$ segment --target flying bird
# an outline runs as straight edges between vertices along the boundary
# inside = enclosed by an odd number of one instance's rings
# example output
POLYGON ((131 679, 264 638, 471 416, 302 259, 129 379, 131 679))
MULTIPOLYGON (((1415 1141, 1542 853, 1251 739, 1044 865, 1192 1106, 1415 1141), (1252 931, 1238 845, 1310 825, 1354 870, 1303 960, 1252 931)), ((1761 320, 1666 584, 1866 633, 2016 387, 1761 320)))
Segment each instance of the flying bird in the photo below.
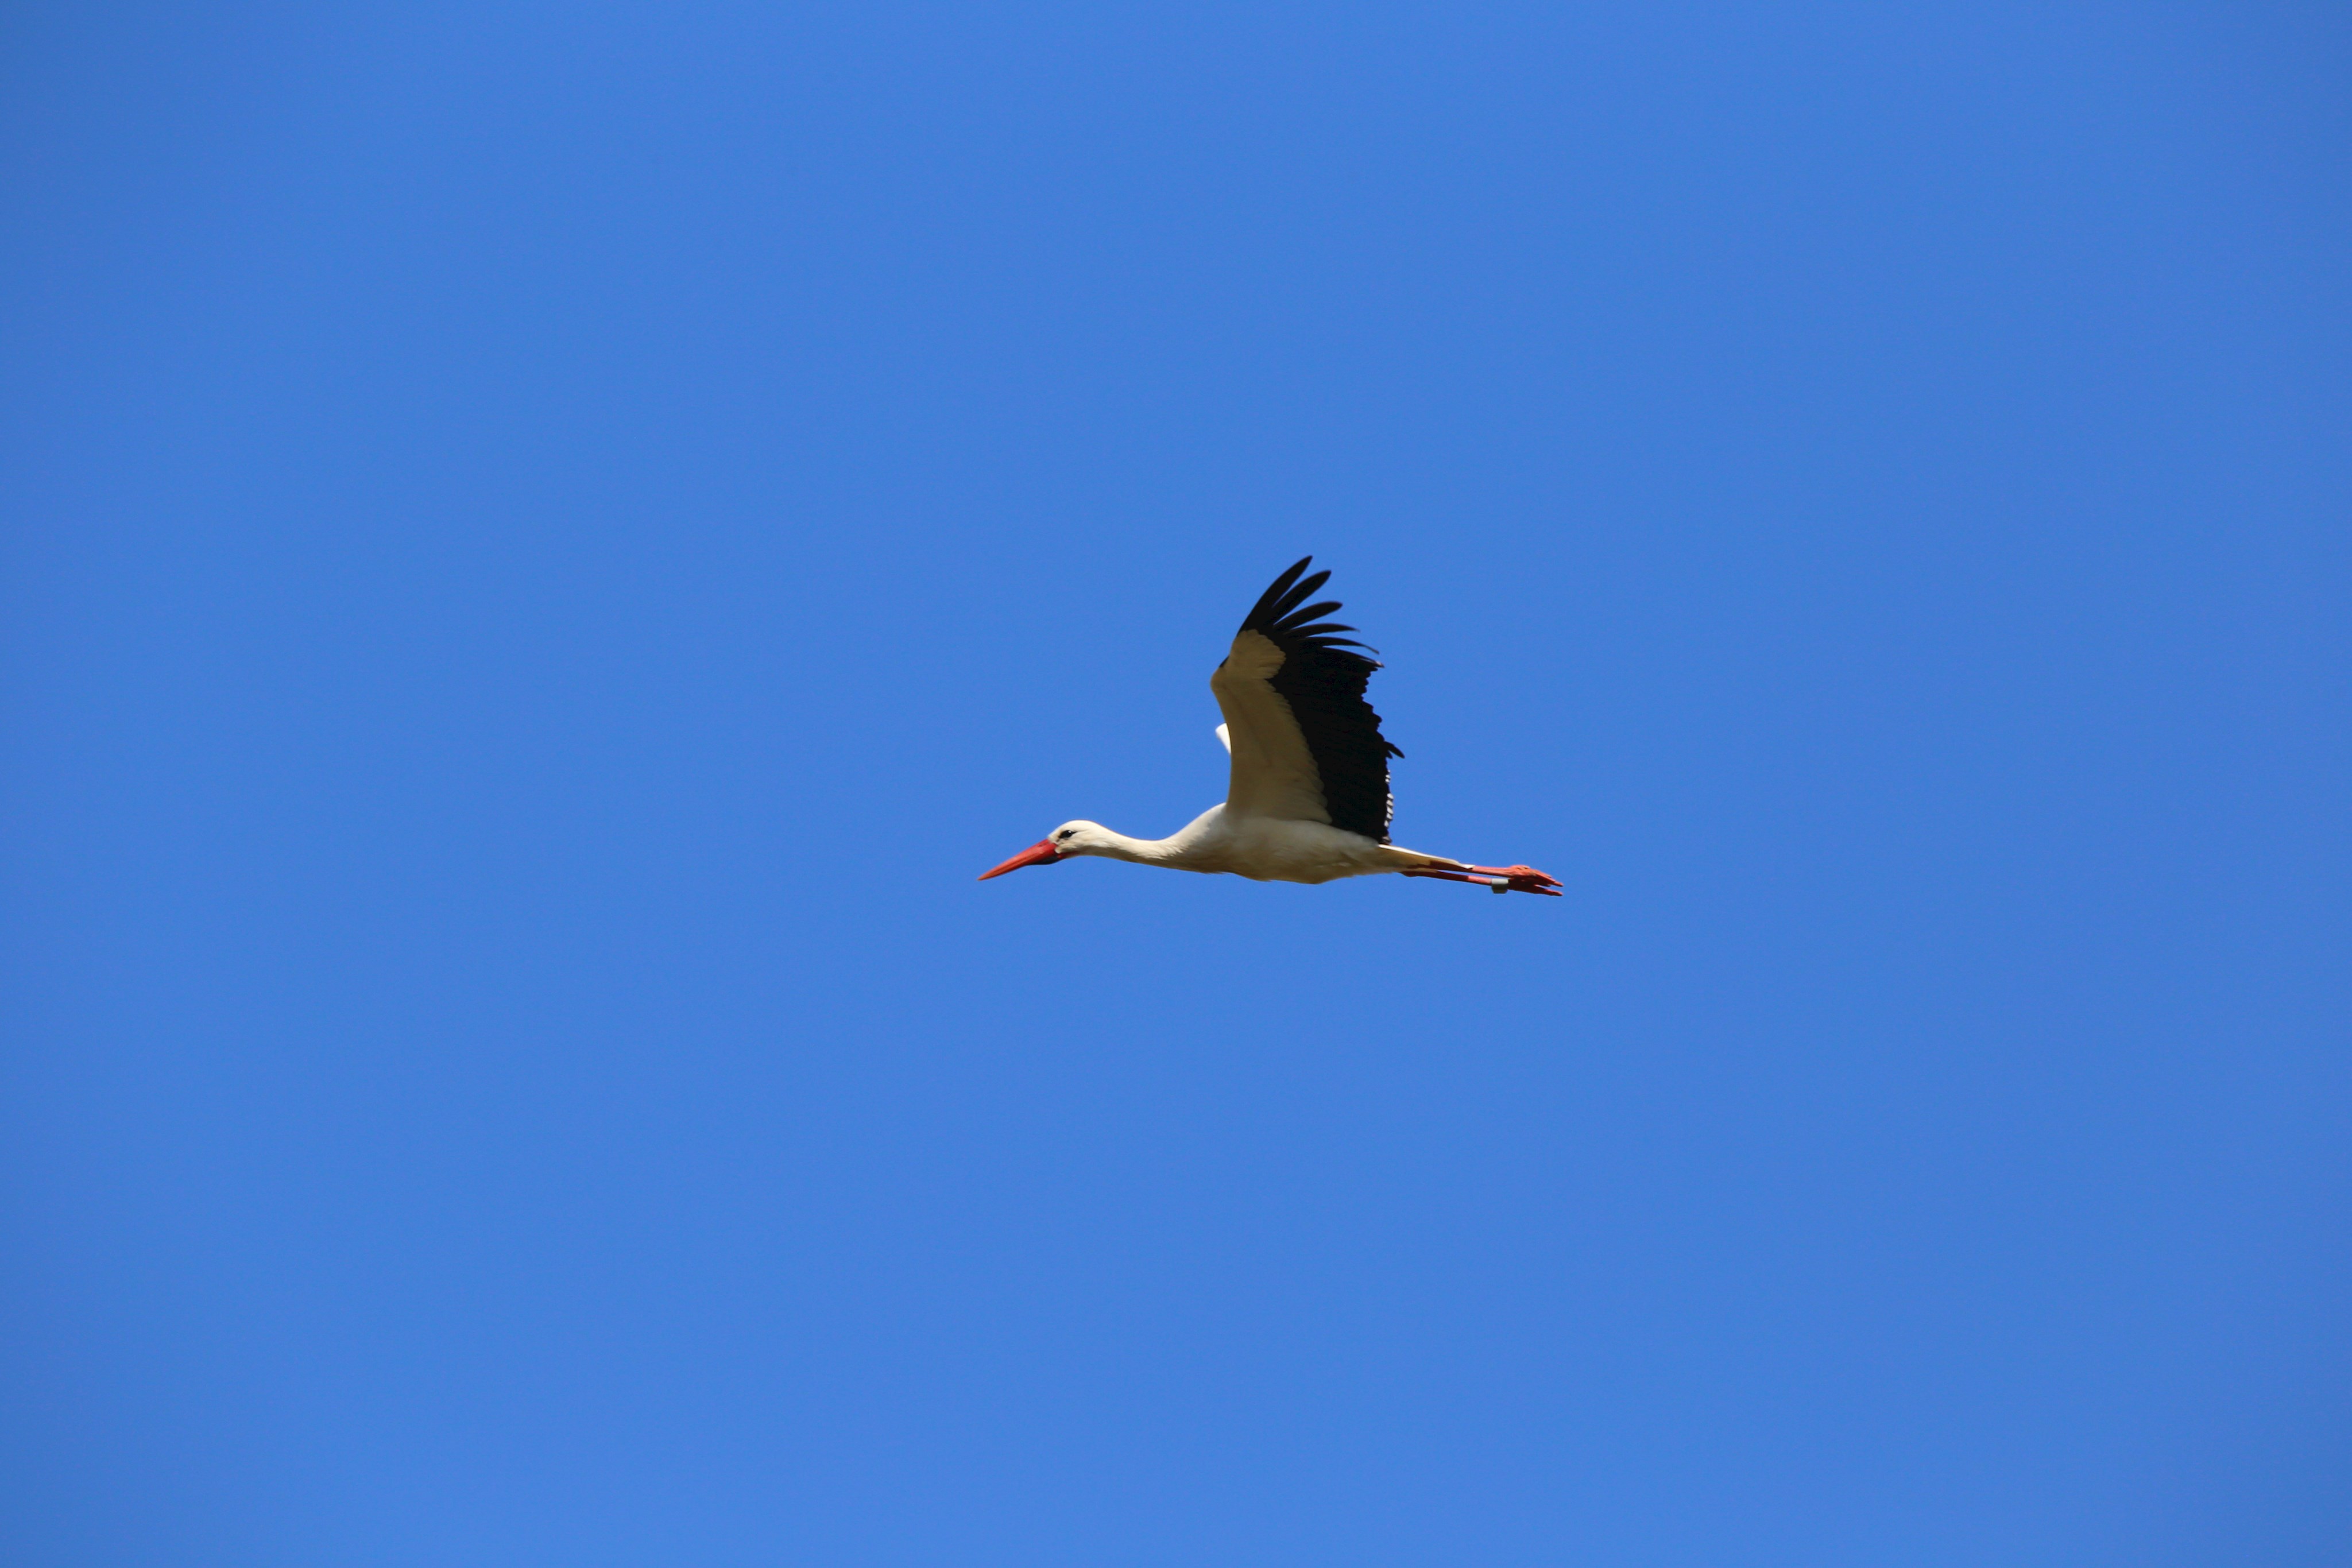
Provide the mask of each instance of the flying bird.
POLYGON ((1089 855, 1203 873, 1229 873, 1256 880, 1316 883, 1381 872, 1484 884, 1498 894, 1513 891, 1559 897, 1557 879, 1529 866, 1484 867, 1391 845, 1389 758, 1403 755, 1381 734, 1380 718, 1364 698, 1369 676, 1380 666, 1360 643, 1338 635, 1356 629, 1318 619, 1341 608, 1338 601, 1307 602, 1330 577, 1328 570, 1306 575, 1309 556, 1277 577, 1249 613, 1210 683, 1225 722, 1216 729, 1231 757, 1228 798, 1166 840, 1136 840, 1086 820, 1074 821, 980 876, 983 881, 1027 866, 1089 855))

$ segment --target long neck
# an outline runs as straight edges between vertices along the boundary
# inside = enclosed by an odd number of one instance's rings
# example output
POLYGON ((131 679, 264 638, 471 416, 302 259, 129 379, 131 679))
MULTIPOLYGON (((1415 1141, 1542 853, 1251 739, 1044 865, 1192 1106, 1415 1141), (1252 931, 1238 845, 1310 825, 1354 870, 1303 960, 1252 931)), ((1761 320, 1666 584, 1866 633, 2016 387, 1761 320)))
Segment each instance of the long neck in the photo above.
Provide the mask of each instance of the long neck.
POLYGON ((1154 864, 1181 864, 1213 839, 1221 828, 1223 808, 1221 804, 1212 808, 1172 836, 1160 840, 1139 840, 1105 829, 1105 832, 1113 843, 1095 852, 1108 857, 1154 864))
POLYGON ((1112 858, 1144 863, 1164 863, 1181 855, 1182 834, 1162 840, 1143 840, 1134 838, 1106 829, 1103 834, 1110 842, 1088 852, 1105 858, 1112 858))

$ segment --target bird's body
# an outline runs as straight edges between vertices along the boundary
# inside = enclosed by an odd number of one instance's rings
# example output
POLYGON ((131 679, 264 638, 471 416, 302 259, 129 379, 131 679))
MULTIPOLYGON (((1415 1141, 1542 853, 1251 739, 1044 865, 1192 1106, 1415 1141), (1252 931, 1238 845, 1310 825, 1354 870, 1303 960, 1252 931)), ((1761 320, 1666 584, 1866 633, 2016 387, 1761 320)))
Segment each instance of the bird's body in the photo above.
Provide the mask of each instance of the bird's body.
POLYGON ((1321 822, 1259 816, 1234 816, 1226 804, 1214 805, 1173 836, 1160 840, 1136 840, 1090 822, 1068 824, 1080 831, 1064 843, 1082 843, 1080 848, 1057 848, 1057 858, 1077 852, 1207 873, 1232 873, 1255 880, 1318 883, 1360 874, 1451 863, 1418 855, 1321 822))
POLYGON ((1341 632, 1353 629, 1316 619, 1339 607, 1336 602, 1305 603, 1330 575, 1325 571, 1301 580, 1311 557, 1294 565, 1267 590, 1245 621, 1210 683, 1226 722, 1218 730, 1231 755, 1228 798, 1166 840, 1138 840, 1083 820, 1066 824, 1048 838, 982 875, 983 880, 1025 866, 1087 855, 1260 880, 1315 883, 1381 872, 1484 883, 1498 893, 1518 891, 1556 895, 1557 881, 1529 866, 1484 867, 1403 849, 1387 841, 1391 810, 1387 759, 1402 754, 1381 735, 1379 716, 1363 698, 1367 681, 1379 665, 1341 632))

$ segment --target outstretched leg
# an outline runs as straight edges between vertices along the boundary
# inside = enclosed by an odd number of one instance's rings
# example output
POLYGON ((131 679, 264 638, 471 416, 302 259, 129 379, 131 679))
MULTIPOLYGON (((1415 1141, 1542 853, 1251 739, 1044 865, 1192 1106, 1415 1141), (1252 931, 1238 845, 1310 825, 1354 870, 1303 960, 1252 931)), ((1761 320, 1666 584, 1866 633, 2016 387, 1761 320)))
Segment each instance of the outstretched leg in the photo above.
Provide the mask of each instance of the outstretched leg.
POLYGON ((1507 867, 1480 866, 1413 852, 1391 849, 1402 862, 1395 868, 1402 874, 1486 885, 1498 894, 1515 891, 1550 896, 1561 896, 1559 882, 1543 872, 1524 864, 1507 867))

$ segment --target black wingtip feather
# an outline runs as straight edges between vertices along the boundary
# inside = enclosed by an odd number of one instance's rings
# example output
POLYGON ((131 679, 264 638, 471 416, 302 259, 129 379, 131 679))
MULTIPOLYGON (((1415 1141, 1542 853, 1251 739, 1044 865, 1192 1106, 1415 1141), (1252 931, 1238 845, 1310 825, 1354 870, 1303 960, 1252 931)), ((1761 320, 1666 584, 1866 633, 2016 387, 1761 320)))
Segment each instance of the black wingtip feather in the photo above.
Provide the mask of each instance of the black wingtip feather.
POLYGON ((1277 619, 1287 619, 1297 613, 1297 607, 1321 589, 1331 576, 1328 570, 1313 573, 1297 583, 1284 593, 1274 612, 1277 619))
POLYGON ((1268 618, 1276 604, 1289 590, 1314 558, 1310 556, 1302 559, 1281 574, 1267 589, 1244 620, 1244 629, 1255 626, 1263 620, 1268 618))

